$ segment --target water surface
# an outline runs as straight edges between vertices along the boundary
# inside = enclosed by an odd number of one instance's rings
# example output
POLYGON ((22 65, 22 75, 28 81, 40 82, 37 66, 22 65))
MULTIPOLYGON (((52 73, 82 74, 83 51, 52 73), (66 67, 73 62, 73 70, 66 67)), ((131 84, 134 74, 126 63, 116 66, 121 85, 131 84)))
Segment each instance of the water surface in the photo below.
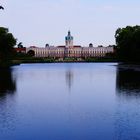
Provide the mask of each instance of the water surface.
POLYGON ((64 64, 26 64, 6 69, 1 69, 0 72, 0 140, 40 140, 38 139, 47 140, 102 140, 106 139, 111 140, 135 140, 140 139, 140 72, 138 71, 129 70, 120 68, 117 63, 74 63, 64 64))

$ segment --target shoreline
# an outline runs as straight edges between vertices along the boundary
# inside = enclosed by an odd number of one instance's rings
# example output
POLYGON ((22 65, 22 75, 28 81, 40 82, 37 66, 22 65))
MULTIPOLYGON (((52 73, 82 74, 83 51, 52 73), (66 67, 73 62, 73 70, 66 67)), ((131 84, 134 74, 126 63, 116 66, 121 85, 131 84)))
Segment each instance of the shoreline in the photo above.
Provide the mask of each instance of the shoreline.
POLYGON ((0 68, 8 67, 24 64, 32 64, 41 63, 39 64, 43 63, 41 64, 46 63, 46 64, 49 63, 118 63, 118 66, 123 69, 133 69, 134 67, 138 67, 139 70, 140 68, 140 63, 138 62, 126 62, 118 61, 117 59, 105 58, 94 58, 83 60, 85 59, 78 60, 74 59, 58 60, 60 59, 54 60, 56 59, 40 58, 24 58, 20 59, 17 59, 11 60, 11 62, 7 64, 6 63, 2 63, 5 65, 0 65, 0 68))
POLYGON ((31 63, 110 63, 114 62, 118 63, 119 61, 117 59, 107 58, 94 58, 80 59, 78 60, 74 58, 65 59, 63 60, 48 58, 32 58, 26 59, 28 58, 24 59, 24 58, 22 59, 18 59, 12 60, 12 64, 16 65, 17 64, 22 64, 26 63, 24 64, 31 63))
POLYGON ((47 62, 41 61, 43 62, 39 62, 35 61, 37 62, 31 61, 33 62, 25 62, 17 63, 13 63, 9 66, 14 66, 24 64, 47 64, 51 63, 49 64, 58 63, 56 64, 63 63, 120 63, 116 61, 91 61, 93 62, 89 61, 90 62, 84 61, 59 61, 51 62, 47 62))

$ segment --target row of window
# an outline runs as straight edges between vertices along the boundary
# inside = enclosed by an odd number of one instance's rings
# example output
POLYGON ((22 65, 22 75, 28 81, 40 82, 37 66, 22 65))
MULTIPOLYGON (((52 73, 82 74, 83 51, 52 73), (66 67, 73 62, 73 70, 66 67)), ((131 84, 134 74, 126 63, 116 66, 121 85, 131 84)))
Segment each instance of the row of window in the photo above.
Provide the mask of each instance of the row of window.
POLYGON ((71 51, 67 52, 61 51, 48 51, 50 52, 44 51, 35 51, 35 54, 62 54, 66 53, 73 54, 83 54, 81 53, 85 54, 90 53, 92 54, 97 53, 102 53, 100 54, 111 52, 113 51, 109 51, 105 50, 106 51, 71 51))
POLYGON ((80 50, 76 49, 78 50, 69 50, 61 49, 55 50, 39 49, 33 49, 31 50, 35 51, 35 56, 44 56, 42 57, 53 56, 53 55, 56 56, 71 55, 75 56, 73 55, 78 56, 78 55, 93 56, 100 56, 98 55, 104 56, 106 53, 113 52, 113 49, 107 48, 102 49, 98 50, 100 49, 92 49, 88 50, 90 49, 80 50))

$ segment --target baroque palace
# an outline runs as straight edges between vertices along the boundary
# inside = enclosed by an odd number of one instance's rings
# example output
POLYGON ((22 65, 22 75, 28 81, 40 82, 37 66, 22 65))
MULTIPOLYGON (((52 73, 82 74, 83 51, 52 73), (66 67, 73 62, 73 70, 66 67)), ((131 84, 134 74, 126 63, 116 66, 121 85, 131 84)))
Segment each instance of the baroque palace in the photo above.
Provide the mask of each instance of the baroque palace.
POLYGON ((89 46, 87 47, 83 47, 79 45, 74 45, 73 43, 73 39, 74 39, 72 35, 71 37, 71 33, 72 32, 68 31, 68 35, 65 38, 65 45, 63 46, 56 46, 58 47, 46 45, 44 48, 36 47, 37 46, 32 46, 28 48, 26 48, 26 53, 28 53, 30 51, 34 52, 34 56, 37 57, 41 57, 64 58, 80 58, 97 57, 105 57, 107 53, 112 53, 114 52, 114 48, 113 46, 103 47, 104 46, 93 47, 93 44, 89 44, 89 46))

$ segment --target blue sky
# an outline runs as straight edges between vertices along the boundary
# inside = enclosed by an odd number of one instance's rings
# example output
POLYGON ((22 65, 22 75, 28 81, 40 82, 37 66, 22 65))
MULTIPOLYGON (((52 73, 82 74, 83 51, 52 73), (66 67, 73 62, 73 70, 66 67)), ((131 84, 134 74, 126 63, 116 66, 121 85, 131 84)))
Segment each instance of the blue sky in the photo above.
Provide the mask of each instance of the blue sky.
POLYGON ((46 43, 53 45, 64 45, 64 38, 68 30, 70 29, 74 38, 74 44, 79 45, 87 46, 90 42, 94 44, 94 46, 100 45, 104 45, 115 44, 114 36, 115 32, 118 27, 124 27, 128 25, 138 25, 140 22, 140 7, 139 9, 140 1, 138 0, 94 0, 0 0, 1 4, 5 7, 5 11, 0 11, 0 26, 4 26, 9 28, 10 32, 12 32, 17 39, 22 42, 26 46, 35 45, 40 47, 44 47, 46 43))

